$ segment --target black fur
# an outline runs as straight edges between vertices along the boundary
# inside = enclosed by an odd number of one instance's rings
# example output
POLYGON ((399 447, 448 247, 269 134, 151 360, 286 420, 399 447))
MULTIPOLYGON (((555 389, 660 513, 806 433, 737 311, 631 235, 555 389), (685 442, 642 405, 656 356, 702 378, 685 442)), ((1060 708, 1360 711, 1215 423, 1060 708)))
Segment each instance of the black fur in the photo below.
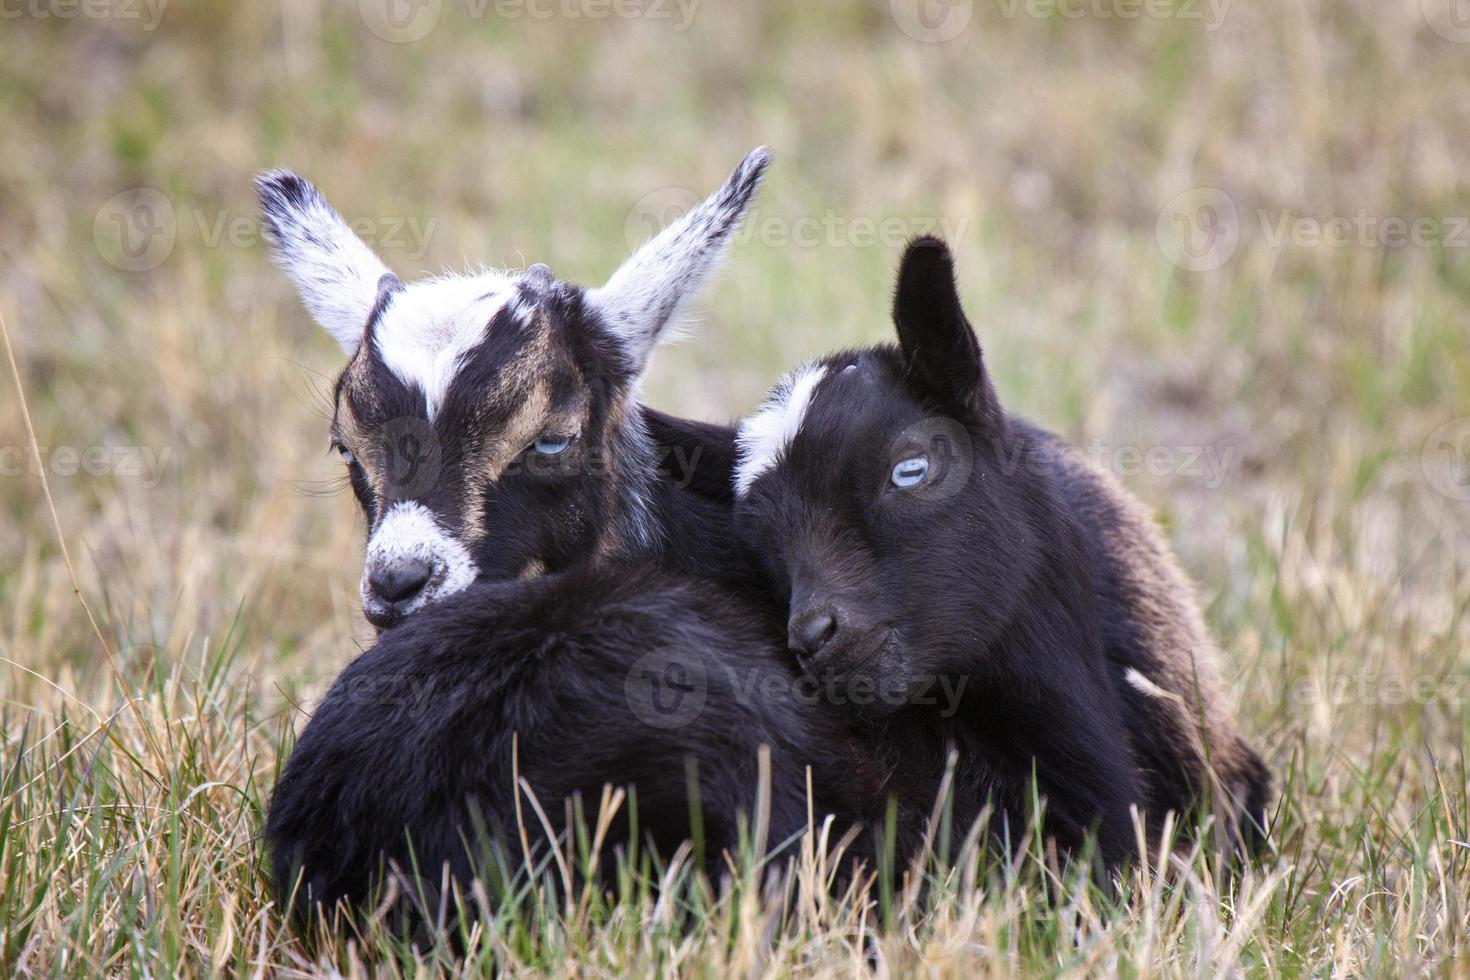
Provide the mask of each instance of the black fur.
MULTIPOLYGON (((777 627, 760 606, 739 602, 718 587, 645 567, 608 575, 586 567, 525 582, 477 584, 384 633, 377 645, 345 669, 306 727, 277 787, 266 829, 277 887, 284 896, 302 874, 297 907, 368 896, 385 859, 435 882, 444 862, 462 885, 476 872, 522 856, 511 758, 515 735, 520 773, 560 834, 565 830, 563 800, 580 796, 591 824, 604 786, 634 787, 639 835, 666 856, 691 835, 688 771, 697 771, 705 848, 700 860, 718 871, 722 851, 736 852, 738 820, 755 814, 758 746, 771 752, 770 842, 777 845, 806 826, 805 767, 811 766, 819 816, 832 811, 850 822, 862 809, 848 791, 842 724, 796 699, 785 655, 761 639, 777 627)), ((603 870, 629 842, 628 803, 610 833, 603 870)), ((528 797, 522 797, 524 824, 538 855, 545 856, 546 839, 528 797)))

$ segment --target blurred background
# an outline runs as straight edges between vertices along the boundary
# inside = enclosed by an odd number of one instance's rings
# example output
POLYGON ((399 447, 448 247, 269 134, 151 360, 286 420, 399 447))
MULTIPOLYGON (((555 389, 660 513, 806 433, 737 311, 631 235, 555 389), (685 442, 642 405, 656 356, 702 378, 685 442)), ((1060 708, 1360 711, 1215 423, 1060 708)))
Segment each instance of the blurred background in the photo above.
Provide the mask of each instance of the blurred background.
MULTIPOLYGON (((177 0, 0 0, 0 296, 58 513, 83 588, 128 675, 177 672, 227 644, 250 771, 270 773, 282 733, 370 636, 357 607, 362 524, 326 445, 327 392, 343 358, 262 251, 250 179, 263 168, 289 167, 311 178, 401 276, 546 261, 560 278, 597 285, 635 245, 717 184, 751 146, 769 144, 777 156, 755 210, 683 342, 657 353, 646 394, 655 407, 721 421, 752 408, 781 371, 836 346, 887 341, 892 270, 906 237, 942 233, 957 251, 961 289, 1006 405, 1067 436, 1156 509, 1195 579, 1229 659, 1232 694, 1277 772, 1300 772, 1322 806, 1352 809, 1352 788, 1388 744, 1411 788, 1437 783, 1430 757, 1463 749, 1470 594, 1470 22, 1451 1, 883 0, 846 4, 694 0, 306 0, 238 5, 177 0)), ((102 652, 71 590, 9 375, 0 384, 0 679, 8 706, 7 739, 69 695, 103 706, 116 702, 102 652)), ((1395 803, 1406 827, 1422 802, 1413 791, 1395 803)))

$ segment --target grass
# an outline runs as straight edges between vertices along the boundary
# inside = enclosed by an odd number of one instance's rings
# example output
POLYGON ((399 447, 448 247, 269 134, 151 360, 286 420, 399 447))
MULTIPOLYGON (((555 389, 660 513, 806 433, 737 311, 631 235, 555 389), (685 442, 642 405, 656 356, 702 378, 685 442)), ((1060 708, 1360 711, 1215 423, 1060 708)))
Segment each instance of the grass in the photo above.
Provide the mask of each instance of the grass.
POLYGON ((938 45, 907 37, 888 5, 700 4, 687 31, 654 19, 537 18, 447 1, 435 29, 412 43, 384 43, 350 3, 219 6, 173 0, 151 30, 125 16, 8 17, 0 34, 0 294, 61 526, 111 659, 73 592, 14 396, 0 400, 0 968, 11 974, 472 972, 488 963, 512 973, 681 974, 1467 974, 1470 885, 1466 744, 1470 687, 1470 511, 1464 479, 1470 411, 1467 241, 1466 47, 1433 29, 1435 4, 1231 4, 1216 25, 1168 9, 1139 17, 1047 15, 1047 5, 976 4, 962 34, 938 45), (780 370, 834 346, 883 340, 897 242, 866 229, 952 230, 965 297, 1005 401, 1088 449, 1161 513, 1230 659, 1231 698, 1282 787, 1273 856, 1230 885, 1203 856, 1132 886, 1115 909, 1075 882, 1048 905, 1045 861, 984 868, 963 861, 882 910, 878 888, 828 896, 800 861, 787 881, 711 895, 679 868, 662 894, 634 876, 612 897, 589 893, 551 916, 504 916, 456 964, 445 950, 415 953, 375 933, 314 948, 283 926, 263 878, 257 831, 281 757, 316 697, 370 635, 355 605, 361 533, 324 445, 323 388, 340 359, 260 251, 249 177, 285 165, 313 177, 400 273, 545 260, 565 279, 600 282, 665 206, 714 187, 745 150, 762 142, 778 154, 754 220, 685 344, 660 351, 646 393, 656 406, 717 420, 751 408, 780 370), (1192 259, 1170 214, 1195 218, 1192 259), (1397 244, 1393 220, 1428 230, 1397 244))

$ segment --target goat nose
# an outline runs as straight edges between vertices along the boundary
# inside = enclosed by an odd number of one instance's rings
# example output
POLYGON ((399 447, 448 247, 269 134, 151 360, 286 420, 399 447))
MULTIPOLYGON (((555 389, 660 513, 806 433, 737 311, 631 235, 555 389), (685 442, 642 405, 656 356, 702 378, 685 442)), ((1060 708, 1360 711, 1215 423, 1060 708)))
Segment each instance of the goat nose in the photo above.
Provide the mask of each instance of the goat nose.
POLYGON ((382 568, 375 568, 369 573, 368 584, 373 593, 383 601, 391 603, 404 601, 412 598, 420 593, 431 577, 432 569, 428 563, 415 559, 405 559, 382 568))
POLYGON ((800 656, 808 658, 815 656, 828 642, 837 631, 837 621, 834 611, 827 607, 801 611, 793 615, 788 625, 788 647, 800 656))

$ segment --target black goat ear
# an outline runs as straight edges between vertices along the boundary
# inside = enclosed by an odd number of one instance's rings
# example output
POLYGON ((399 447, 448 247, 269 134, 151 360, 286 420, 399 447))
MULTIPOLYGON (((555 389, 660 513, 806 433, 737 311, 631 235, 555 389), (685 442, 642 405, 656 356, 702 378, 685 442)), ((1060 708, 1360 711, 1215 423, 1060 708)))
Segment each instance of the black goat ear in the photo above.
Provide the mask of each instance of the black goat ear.
POLYGON ((980 345, 962 309, 957 290, 951 253, 943 240, 923 235, 909 242, 900 264, 892 313, 900 346, 910 372, 933 393, 972 422, 1000 422, 1001 414, 983 362, 980 345))

